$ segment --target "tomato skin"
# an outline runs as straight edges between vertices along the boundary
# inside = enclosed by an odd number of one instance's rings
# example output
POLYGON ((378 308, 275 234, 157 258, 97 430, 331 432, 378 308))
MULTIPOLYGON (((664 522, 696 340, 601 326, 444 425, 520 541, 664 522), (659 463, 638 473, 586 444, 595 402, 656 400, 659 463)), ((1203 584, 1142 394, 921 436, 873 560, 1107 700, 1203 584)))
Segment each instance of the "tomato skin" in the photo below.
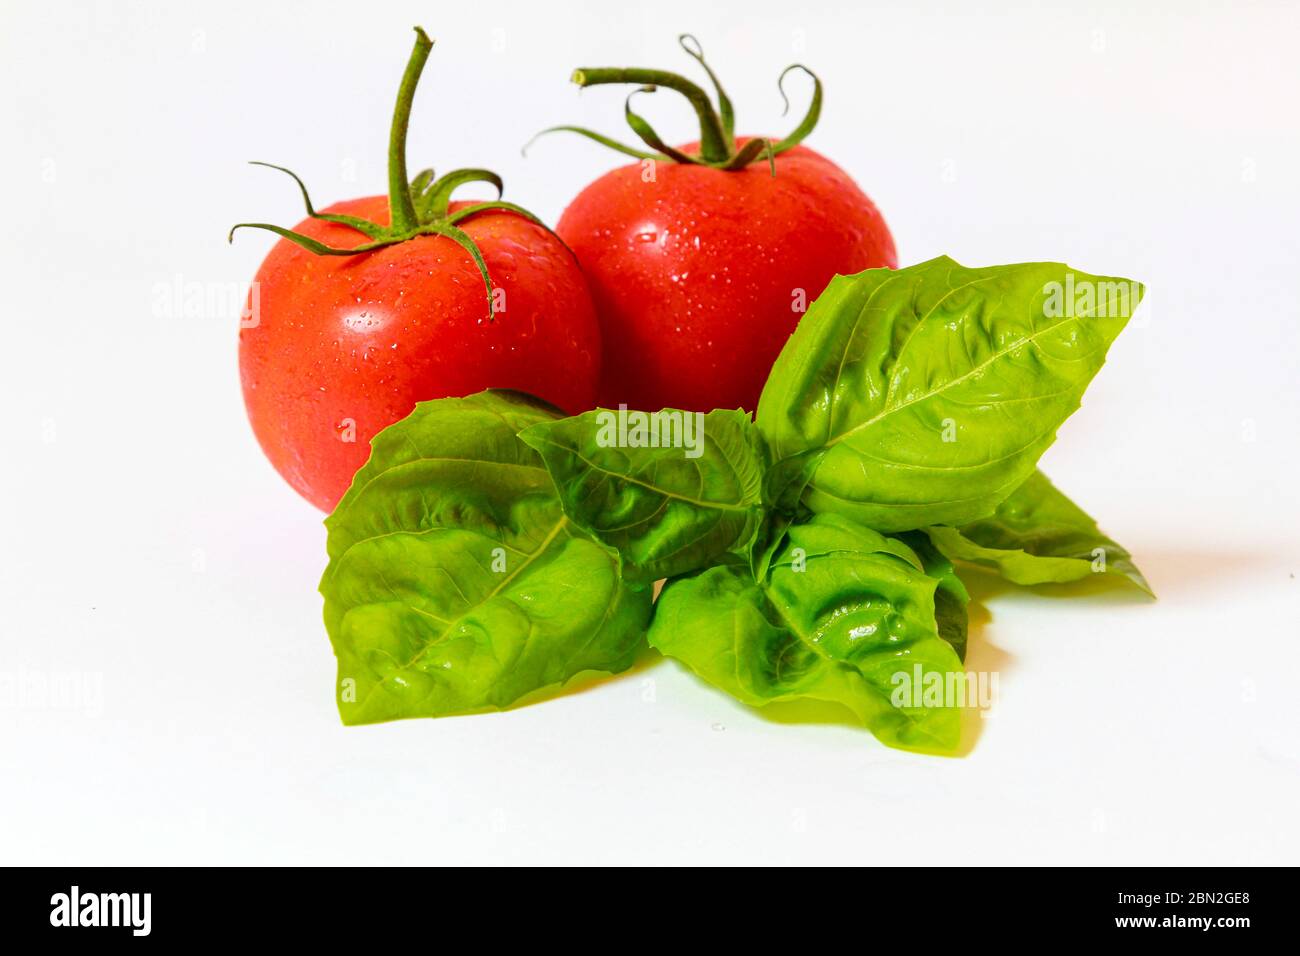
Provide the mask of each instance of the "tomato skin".
MULTIPOLYGON (((764 160, 735 173, 673 162, 655 162, 653 181, 644 181, 641 162, 617 168, 593 182, 565 209, 556 231, 574 251, 586 272, 602 327, 604 351, 600 404, 654 410, 668 406, 708 412, 716 407, 754 410, 770 367, 801 316, 795 305, 799 289, 809 304, 836 273, 850 274, 874 267, 897 267, 894 243, 880 212, 842 169, 810 149, 799 145, 777 157, 775 179, 764 160)), ((697 143, 678 148, 693 153, 697 143)))
MULTIPOLYGON (((524 390, 575 414, 593 406, 599 373, 600 333, 587 286, 572 254, 549 232, 513 212, 490 211, 460 223, 480 248, 495 286, 504 291, 505 307, 489 322, 485 284, 467 252, 447 237, 423 236, 354 257, 317 256, 282 238, 268 254, 257 274, 259 300, 256 324, 241 330, 239 352, 243 395, 253 431, 270 461, 297 491, 322 510, 331 511, 369 455, 369 441, 378 431, 407 415, 418 401, 473 393, 489 386, 524 390)), ((365 239, 347 227, 308 218, 294 230, 333 246, 355 246, 365 239)), ((377 196, 341 202, 323 211, 362 217, 386 226, 389 222, 387 197, 377 196)), ((452 212, 469 203, 451 203, 452 212)))

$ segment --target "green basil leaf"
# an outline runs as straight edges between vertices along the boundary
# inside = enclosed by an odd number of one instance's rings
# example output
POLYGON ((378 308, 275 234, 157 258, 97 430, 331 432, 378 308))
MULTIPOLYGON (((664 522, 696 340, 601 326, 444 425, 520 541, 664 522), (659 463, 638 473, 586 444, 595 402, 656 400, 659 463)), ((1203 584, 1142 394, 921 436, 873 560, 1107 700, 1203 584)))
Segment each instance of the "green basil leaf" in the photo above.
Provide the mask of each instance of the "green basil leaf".
POLYGON ((766 578, 771 562, 785 542, 786 532, 793 522, 791 517, 778 511, 768 510, 750 546, 748 556, 750 569, 754 577, 759 580, 766 578))
POLYGON ((884 536, 840 516, 822 515, 787 529, 783 547, 772 557, 766 579, 757 581, 741 557, 690 576, 670 581, 660 596, 649 634, 650 645, 685 664, 700 677, 750 705, 807 698, 836 702, 850 709, 880 740, 892 746, 941 751, 955 750, 960 738, 960 709, 956 706, 927 706, 897 694, 906 683, 960 680, 961 664, 953 648, 937 634, 934 597, 937 582, 922 572, 918 558, 905 543, 884 536))
POLYGON ((327 520, 327 553, 333 562, 356 542, 399 528, 445 525, 493 531, 508 522, 516 503, 530 495, 553 496, 553 484, 537 454, 517 440, 517 432, 536 423, 556 420, 564 414, 538 399, 516 392, 489 390, 464 398, 448 398, 419 404, 407 418, 380 432, 372 441, 371 457, 354 477, 351 486, 327 520))
POLYGON ((958 576, 951 560, 938 550, 923 531, 902 533, 898 536, 917 554, 926 575, 935 579, 937 583, 934 598, 938 635, 950 644, 960 659, 964 661, 967 647, 969 615, 968 608, 970 597, 965 585, 958 576))
POLYGON ((617 672, 631 665, 649 617, 650 593, 622 582, 617 557, 575 528, 565 516, 541 460, 516 437, 518 429, 560 416, 555 410, 518 393, 488 391, 471 397, 421 403, 407 418, 387 428, 373 441, 371 458, 327 522, 330 561, 321 582, 326 625, 338 660, 338 701, 343 723, 355 724, 418 716, 437 716, 504 707, 535 690, 561 683, 585 670, 617 672))
POLYGON ((559 491, 565 512, 573 522, 622 555, 625 576, 632 582, 646 583, 703 568, 727 552, 746 547, 756 534, 763 516, 762 501, 763 451, 759 434, 746 412, 719 410, 704 414, 674 410, 647 413, 623 410, 597 410, 571 418, 535 424, 519 436, 540 454, 559 491))
POLYGON ((999 506, 992 517, 959 528, 933 527, 926 530, 935 546, 949 557, 993 569, 1012 582, 1025 585, 1072 582, 1100 572, 1125 578, 1150 595, 1155 595, 1132 559, 1130 552, 1101 532, 1093 519, 1053 485, 1041 471, 1037 471, 999 506))
POLYGON ((851 277, 836 277, 808 311, 779 356, 760 399, 757 421, 774 458, 767 495, 779 506, 790 510, 801 501, 814 511, 842 513, 883 532, 910 530, 934 524, 959 525, 985 517, 1029 476, 1061 423, 1078 407, 1082 393, 1143 294, 1139 284, 1075 272, 1061 263, 1036 263, 969 269, 945 257, 900 270, 870 270, 851 277))

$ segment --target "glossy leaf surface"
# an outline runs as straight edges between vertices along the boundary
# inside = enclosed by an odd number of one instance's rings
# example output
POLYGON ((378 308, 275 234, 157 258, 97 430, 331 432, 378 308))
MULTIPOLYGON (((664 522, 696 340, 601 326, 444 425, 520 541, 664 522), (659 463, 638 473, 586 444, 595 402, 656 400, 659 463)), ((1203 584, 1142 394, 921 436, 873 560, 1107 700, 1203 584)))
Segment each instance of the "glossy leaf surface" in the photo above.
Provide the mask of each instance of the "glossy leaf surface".
POLYGON ((933 527, 927 530, 934 545, 951 559, 965 561, 994 570, 1012 582, 1025 585, 1078 581, 1099 572, 1127 579, 1148 594, 1154 595, 1128 550, 1101 532, 1093 519, 1053 485, 1041 471, 1036 471, 1025 483, 1008 497, 991 517, 959 528, 933 527))
POLYGON ((789 528, 764 580, 756 582, 747 562, 739 559, 669 583, 661 595, 649 635, 651 645, 682 662, 702 678, 752 706, 807 698, 839 703, 851 710, 880 740, 893 746, 949 751, 956 747, 960 736, 960 709, 946 706, 896 706, 896 696, 905 684, 934 679, 946 681, 962 672, 958 655, 937 632, 934 597, 937 582, 923 573, 920 560, 903 542, 881 535, 842 517, 827 515, 789 528))
POLYGON ((466 398, 427 402, 376 437, 370 459, 328 521, 330 562, 321 583, 326 623, 338 660, 338 702, 344 723, 354 724, 417 716, 438 716, 506 706, 537 689, 561 683, 584 670, 619 671, 630 665, 649 615, 650 593, 624 584, 615 555, 577 530, 565 516, 540 458, 515 436, 521 428, 559 417, 556 411, 520 394, 488 391, 466 398))
POLYGON ((1141 296, 1139 284, 1089 275, 1052 262, 969 269, 945 257, 900 270, 870 270, 851 277, 837 277, 804 317, 775 364, 760 401, 757 419, 775 461, 769 483, 769 498, 788 511, 801 503, 815 512, 842 513, 881 531, 903 531, 935 524, 959 525, 985 517, 1029 476, 1060 425, 1070 415, 1141 296))
POLYGON ((717 410, 706 415, 667 409, 652 416, 637 412, 598 410, 574 417, 532 426, 520 436, 540 454, 557 486, 565 512, 576 524, 622 555, 628 580, 645 583, 703 568, 729 551, 745 547, 754 537, 763 515, 761 497, 764 462, 760 438, 747 413, 717 410), (648 440, 652 429, 657 447, 639 443, 648 440), (685 439, 675 445, 667 442, 674 435, 685 439), (652 423, 638 436, 637 424, 652 423))

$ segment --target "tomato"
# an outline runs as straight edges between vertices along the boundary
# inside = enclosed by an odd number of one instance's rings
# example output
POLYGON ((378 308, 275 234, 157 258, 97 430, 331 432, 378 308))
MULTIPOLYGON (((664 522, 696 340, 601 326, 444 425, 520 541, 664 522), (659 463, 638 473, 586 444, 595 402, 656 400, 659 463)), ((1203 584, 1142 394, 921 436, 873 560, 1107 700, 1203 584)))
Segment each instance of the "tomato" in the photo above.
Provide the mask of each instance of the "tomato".
POLYGON ((683 36, 681 45, 706 69, 717 90, 721 115, 714 111, 705 92, 684 77, 656 70, 582 67, 573 76, 581 86, 626 82, 667 87, 687 95, 701 117, 702 140, 675 148, 665 145, 643 119, 627 108, 629 123, 654 152, 622 146, 584 130, 564 126, 642 160, 607 173, 579 193, 560 218, 556 230, 577 256, 587 276, 602 327, 603 363, 600 403, 652 410, 675 407, 704 411, 720 408, 754 409, 770 367, 807 306, 835 275, 898 265, 893 240, 879 210, 846 173, 829 160, 798 143, 816 124, 823 96, 820 81, 803 67, 815 81, 813 105, 795 133, 778 142, 734 136, 732 107, 692 37, 683 36))
POLYGON ((404 151, 411 98, 432 43, 420 30, 399 94, 390 146, 388 195, 348 200, 316 213, 298 177, 309 217, 292 230, 260 223, 240 224, 270 230, 282 236, 260 267, 238 349, 245 405, 255 434, 271 463, 302 496, 325 511, 332 510, 367 457, 372 436, 410 413, 418 401, 473 393, 489 387, 524 390, 575 414, 593 406, 596 394, 601 349, 599 325, 585 280, 572 253, 528 212, 506 202, 451 202, 451 193, 466 182, 487 181, 500 188, 500 180, 486 170, 458 170, 435 180, 430 170, 407 183, 404 151))
MULTIPOLYGON (((508 387, 532 393, 572 413, 586 410, 594 404, 600 355, 600 332, 586 285, 571 253, 549 231, 510 211, 489 211, 462 223, 480 249, 503 307, 488 320, 483 281, 470 255, 446 236, 421 236, 354 257, 320 257, 285 239, 278 242, 257 272, 258 324, 241 330, 239 354, 244 398, 254 432, 270 461, 294 488, 324 511, 332 510, 369 454, 369 440, 380 430, 410 413, 417 401, 473 393, 488 387, 508 387)), ((325 212, 361 216, 387 226, 387 197, 377 196, 338 203, 325 212)), ((295 230, 323 242, 345 246, 358 238, 349 227, 309 218, 295 230)), ((455 202, 449 206, 452 213, 471 204, 455 202)))
POLYGON ((655 410, 666 406, 706 411, 721 407, 754 410, 769 369, 809 302, 818 296, 836 273, 850 274, 874 267, 898 265, 892 238, 877 208, 841 169, 811 150, 798 145, 777 157, 775 178, 764 164, 733 171, 656 161, 653 180, 643 181, 643 166, 635 163, 609 172, 584 189, 562 214, 556 230, 577 256, 587 276, 602 327, 604 351, 600 404, 655 410))

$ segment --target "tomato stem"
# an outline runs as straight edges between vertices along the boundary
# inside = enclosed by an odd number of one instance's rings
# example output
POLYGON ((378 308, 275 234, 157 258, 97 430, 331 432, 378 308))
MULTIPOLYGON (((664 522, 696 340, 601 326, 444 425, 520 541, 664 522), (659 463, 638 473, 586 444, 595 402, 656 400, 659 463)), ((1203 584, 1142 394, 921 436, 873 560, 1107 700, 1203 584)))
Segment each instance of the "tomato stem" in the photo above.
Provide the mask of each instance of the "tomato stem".
POLYGON ((710 79, 717 95, 721 122, 727 142, 734 148, 734 108, 720 81, 705 59, 701 43, 692 34, 682 34, 677 38, 683 50, 698 62, 710 79))
POLYGON ((778 80, 778 89, 785 104, 784 112, 788 112, 789 104, 783 85, 786 76, 793 70, 801 70, 813 80, 814 88, 812 99, 807 113, 796 129, 772 147, 773 154, 783 152, 800 143, 815 127, 820 117, 823 95, 823 89, 820 79, 812 70, 801 64, 792 64, 783 71, 778 80))
POLYGON ((667 71, 638 68, 580 68, 572 74, 572 81, 581 87, 610 84, 632 84, 673 89, 685 96, 697 113, 701 129, 700 142, 701 158, 710 163, 725 161, 731 153, 734 145, 727 141, 721 121, 708 96, 699 86, 682 76, 667 71))
POLYGON ((411 195, 406 166, 406 140, 415 91, 422 72, 432 49, 433 42, 421 27, 415 26, 416 42, 401 81, 392 118, 388 162, 390 226, 394 231, 403 232, 413 229, 419 224, 411 195))
POLYGON ((632 96, 639 92, 652 92, 659 87, 671 88, 685 96, 695 110, 700 124, 699 153, 690 154, 668 146, 646 119, 632 110, 630 95, 623 111, 629 126, 652 152, 646 152, 611 139, 589 129, 568 125, 554 126, 537 133, 529 143, 545 134, 562 131, 576 133, 624 154, 639 158, 708 166, 723 171, 740 171, 763 158, 775 176, 775 157, 795 146, 811 132, 820 117, 823 89, 819 78, 805 66, 795 63, 782 72, 778 80, 778 89, 788 112, 789 102, 784 89, 784 78, 793 70, 804 71, 814 82, 811 104, 803 120, 789 135, 779 140, 753 139, 738 149, 736 142, 734 107, 716 74, 706 61, 701 44, 689 33, 677 37, 681 47, 706 73, 716 92, 718 105, 716 110, 706 91, 692 81, 676 73, 653 69, 613 67, 584 67, 573 71, 572 81, 581 87, 612 84, 636 84, 632 96))

